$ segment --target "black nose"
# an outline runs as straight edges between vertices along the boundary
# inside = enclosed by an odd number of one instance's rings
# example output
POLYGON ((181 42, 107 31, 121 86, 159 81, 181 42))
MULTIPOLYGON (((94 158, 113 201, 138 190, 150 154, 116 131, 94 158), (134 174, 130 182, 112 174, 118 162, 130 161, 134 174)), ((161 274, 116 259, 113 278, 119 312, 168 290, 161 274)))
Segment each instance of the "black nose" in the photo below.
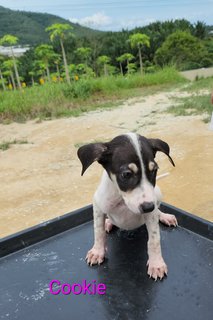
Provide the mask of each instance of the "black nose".
POLYGON ((153 202, 144 202, 144 203, 140 205, 140 209, 141 213, 145 213, 152 212, 154 210, 155 206, 153 202))

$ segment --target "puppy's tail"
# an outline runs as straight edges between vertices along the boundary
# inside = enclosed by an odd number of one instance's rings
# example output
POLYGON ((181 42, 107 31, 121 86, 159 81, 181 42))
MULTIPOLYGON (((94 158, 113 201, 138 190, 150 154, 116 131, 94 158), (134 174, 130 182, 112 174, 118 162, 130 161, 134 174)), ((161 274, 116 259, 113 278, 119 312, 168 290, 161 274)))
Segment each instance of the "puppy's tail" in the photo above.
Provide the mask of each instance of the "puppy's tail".
POLYGON ((168 172, 163 174, 162 174, 156 177, 156 180, 159 180, 169 175, 171 173, 168 172))

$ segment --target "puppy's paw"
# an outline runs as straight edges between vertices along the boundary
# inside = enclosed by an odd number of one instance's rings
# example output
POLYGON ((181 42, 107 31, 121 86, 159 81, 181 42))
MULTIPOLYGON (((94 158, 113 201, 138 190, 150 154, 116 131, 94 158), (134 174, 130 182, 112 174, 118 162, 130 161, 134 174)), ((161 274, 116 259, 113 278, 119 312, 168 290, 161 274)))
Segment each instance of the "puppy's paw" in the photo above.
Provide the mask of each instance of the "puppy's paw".
POLYGON ((150 278, 152 278, 156 281, 157 281, 158 277, 161 281, 165 274, 166 276, 168 272, 168 270, 167 265, 165 263, 162 257, 160 258, 152 259, 148 260, 147 264, 148 266, 148 270, 147 274, 148 274, 150 278))
POLYGON ((108 233, 112 230, 113 226, 113 225, 110 219, 108 217, 105 221, 105 231, 108 233))
POLYGON ((104 261, 105 249, 99 248, 98 249, 94 247, 90 250, 89 250, 86 256, 85 260, 86 260, 88 265, 92 266, 97 264, 99 265, 104 261))
POLYGON ((178 226, 178 223, 176 217, 174 215, 168 214, 161 212, 160 211, 160 216, 159 218, 160 222, 168 226, 174 226, 174 227, 178 226))

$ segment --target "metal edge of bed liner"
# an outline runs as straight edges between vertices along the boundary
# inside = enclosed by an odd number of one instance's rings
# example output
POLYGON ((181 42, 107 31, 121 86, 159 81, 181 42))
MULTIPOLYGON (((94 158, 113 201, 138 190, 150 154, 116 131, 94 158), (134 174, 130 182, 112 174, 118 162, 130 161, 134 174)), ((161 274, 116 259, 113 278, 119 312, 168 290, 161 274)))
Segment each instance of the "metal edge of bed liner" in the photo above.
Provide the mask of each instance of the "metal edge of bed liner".
MULTIPOLYGON (((87 222, 91 221, 93 217, 92 210, 92 204, 74 211, 50 220, 19 232, 6 237, 0 239, 0 258, 6 256, 15 252, 22 249, 58 234, 80 225, 87 222)), ((210 222, 185 211, 168 204, 162 202, 161 207, 162 211, 167 212, 176 216, 178 221, 179 226, 189 230, 202 236, 208 239, 213 240, 213 223, 210 222)))
POLYGON ((14 234, 5 237, 0 239, 0 258, 39 242, 61 233, 75 227, 92 220, 93 216, 92 209, 92 204, 84 207, 52 219, 45 222, 23 230, 14 234))

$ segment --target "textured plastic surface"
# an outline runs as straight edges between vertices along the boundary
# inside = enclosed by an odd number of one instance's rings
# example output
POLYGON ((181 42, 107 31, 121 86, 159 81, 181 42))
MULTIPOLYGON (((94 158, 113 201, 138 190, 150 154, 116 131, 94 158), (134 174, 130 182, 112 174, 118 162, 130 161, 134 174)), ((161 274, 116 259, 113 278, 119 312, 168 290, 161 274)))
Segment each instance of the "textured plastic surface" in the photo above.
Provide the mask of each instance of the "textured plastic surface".
MULTIPOLYGON (((162 252, 169 269, 168 277, 161 281, 155 282, 146 275, 147 249, 147 235, 146 228, 142 227, 134 232, 127 232, 116 229, 107 237, 108 249, 107 259, 101 266, 89 267, 84 260, 86 252, 93 245, 93 229, 92 222, 81 223, 91 218, 91 206, 78 211, 68 230, 64 219, 63 225, 66 231, 54 236, 51 230, 50 238, 8 255, 0 260, 0 319, 18 319, 22 320, 47 319, 104 319, 134 319, 150 319, 159 320, 164 319, 183 320, 187 319, 200 320, 211 320, 213 315, 213 279, 212 275, 213 267, 213 257, 212 224, 187 214, 184 216, 183 211, 164 205, 164 211, 176 213, 182 225, 194 224, 193 228, 198 229, 203 236, 183 227, 173 228, 161 227, 162 252), (104 283, 106 287, 106 295, 72 295, 52 295, 49 290, 49 284, 52 279, 56 279, 63 283, 82 283, 83 278, 88 282, 104 283), (79 226, 76 220, 81 214, 79 226), (205 230, 208 237, 204 237, 205 230), (72 223, 76 226, 71 228, 72 223)), ((31 232, 38 233, 35 238, 41 240, 38 235, 45 226, 32 228, 31 232)), ((5 244, 10 242, 12 247, 14 240, 6 238, 6 242, 2 241, 3 250, 5 254, 5 244)), ((23 246, 27 246, 27 236, 25 235, 25 241, 23 246)), ((58 228, 56 224, 49 229, 58 228)), ((20 239, 20 232, 15 239, 20 239)))

